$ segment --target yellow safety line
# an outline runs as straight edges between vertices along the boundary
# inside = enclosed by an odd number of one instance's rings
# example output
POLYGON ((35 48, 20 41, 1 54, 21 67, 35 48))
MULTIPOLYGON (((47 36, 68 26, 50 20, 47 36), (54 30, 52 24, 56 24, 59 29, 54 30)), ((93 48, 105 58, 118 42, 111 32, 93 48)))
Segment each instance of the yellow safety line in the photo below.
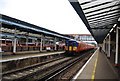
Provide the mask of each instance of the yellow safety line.
POLYGON ((95 77, 96 68, 98 61, 98 54, 95 62, 93 71, 91 79, 91 81, 94 81, 95 77))

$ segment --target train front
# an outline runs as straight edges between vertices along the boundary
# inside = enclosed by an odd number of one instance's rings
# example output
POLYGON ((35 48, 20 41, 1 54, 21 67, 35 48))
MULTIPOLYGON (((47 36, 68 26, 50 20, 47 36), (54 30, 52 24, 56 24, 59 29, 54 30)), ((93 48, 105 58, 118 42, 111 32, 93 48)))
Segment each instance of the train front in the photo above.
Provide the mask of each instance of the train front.
POLYGON ((66 54, 71 55, 75 55, 77 53, 78 47, 78 42, 77 42, 73 40, 67 40, 65 43, 65 48, 66 54))

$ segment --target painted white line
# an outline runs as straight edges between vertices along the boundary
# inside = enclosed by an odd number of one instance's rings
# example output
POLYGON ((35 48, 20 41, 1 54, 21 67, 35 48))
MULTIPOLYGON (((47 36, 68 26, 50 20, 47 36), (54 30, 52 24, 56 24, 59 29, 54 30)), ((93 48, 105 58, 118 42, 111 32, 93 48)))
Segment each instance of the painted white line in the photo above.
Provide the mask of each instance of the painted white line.
POLYGON ((90 58, 84 65, 73 78, 71 81, 75 81, 85 68, 86 66, 90 61, 96 53, 98 50, 98 48, 90 58))
POLYGON ((39 57, 45 56, 54 55, 62 53, 65 53, 63 52, 54 52, 56 53, 51 53, 39 55, 32 56, 28 56, 19 58, 18 57, 13 59, 1 60, 0 61, 1 62, 5 62, 9 61, 18 60, 30 58, 39 57))

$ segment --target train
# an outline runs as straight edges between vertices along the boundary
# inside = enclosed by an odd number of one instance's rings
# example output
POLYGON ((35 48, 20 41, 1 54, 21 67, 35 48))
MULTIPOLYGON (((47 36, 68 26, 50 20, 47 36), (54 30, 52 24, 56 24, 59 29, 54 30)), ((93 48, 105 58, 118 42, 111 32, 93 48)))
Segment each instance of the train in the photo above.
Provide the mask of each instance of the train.
POLYGON ((80 52, 90 50, 95 48, 95 46, 88 44, 86 44, 86 43, 74 40, 66 40, 65 45, 65 53, 68 55, 78 55, 80 52))

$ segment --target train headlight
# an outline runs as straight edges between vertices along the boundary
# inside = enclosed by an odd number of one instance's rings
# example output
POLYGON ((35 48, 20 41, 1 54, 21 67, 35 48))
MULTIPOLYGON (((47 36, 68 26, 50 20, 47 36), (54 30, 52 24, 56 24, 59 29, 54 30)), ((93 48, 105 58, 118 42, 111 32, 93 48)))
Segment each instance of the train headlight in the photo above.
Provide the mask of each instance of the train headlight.
POLYGON ((68 50, 68 46, 65 46, 65 50, 68 50))
POLYGON ((77 47, 73 47, 74 52, 76 49, 77 51, 77 47))
POLYGON ((72 51, 72 47, 70 45, 69 47, 69 51, 72 51))

